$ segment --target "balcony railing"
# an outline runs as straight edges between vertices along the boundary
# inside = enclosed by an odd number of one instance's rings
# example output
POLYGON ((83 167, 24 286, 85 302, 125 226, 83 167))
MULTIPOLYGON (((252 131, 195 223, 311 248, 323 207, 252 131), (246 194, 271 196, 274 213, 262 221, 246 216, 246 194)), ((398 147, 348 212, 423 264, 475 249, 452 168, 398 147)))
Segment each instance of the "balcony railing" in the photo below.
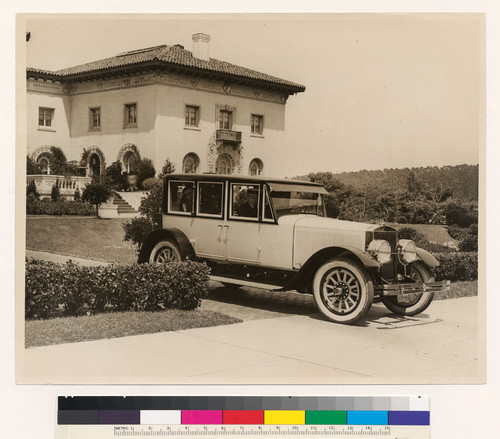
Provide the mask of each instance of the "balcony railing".
POLYGON ((28 185, 31 181, 35 181, 36 187, 38 192, 42 198, 51 196, 52 187, 55 185, 59 188, 61 196, 67 199, 73 199, 76 188, 82 193, 86 185, 92 181, 91 177, 70 176, 39 174, 41 175, 27 175, 26 185, 28 185))
POLYGON ((242 133, 238 131, 227 130, 223 130, 219 129, 221 130, 216 130, 216 140, 218 141, 222 141, 232 143, 240 143, 241 141, 241 135, 242 133))

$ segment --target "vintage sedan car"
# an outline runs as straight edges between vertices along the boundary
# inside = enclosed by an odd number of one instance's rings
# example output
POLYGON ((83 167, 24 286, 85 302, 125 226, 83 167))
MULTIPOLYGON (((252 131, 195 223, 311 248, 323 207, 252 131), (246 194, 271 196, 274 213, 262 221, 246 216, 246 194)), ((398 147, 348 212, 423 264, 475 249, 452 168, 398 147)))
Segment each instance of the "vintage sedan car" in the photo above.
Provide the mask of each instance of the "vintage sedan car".
POLYGON ((289 290, 313 294, 316 305, 323 315, 334 322, 351 324, 365 317, 374 301, 381 301, 394 313, 401 315, 415 315, 426 309, 432 301, 434 292, 449 288, 449 281, 434 281, 429 267, 438 266, 438 262, 430 253, 417 247, 413 241, 398 238, 396 229, 387 226, 346 221, 326 217, 324 199, 327 192, 322 186, 309 182, 234 175, 200 174, 171 174, 164 177, 161 227, 151 233, 141 248, 139 262, 165 263, 187 259, 204 261, 210 266, 213 279, 223 283, 284 291, 289 290))

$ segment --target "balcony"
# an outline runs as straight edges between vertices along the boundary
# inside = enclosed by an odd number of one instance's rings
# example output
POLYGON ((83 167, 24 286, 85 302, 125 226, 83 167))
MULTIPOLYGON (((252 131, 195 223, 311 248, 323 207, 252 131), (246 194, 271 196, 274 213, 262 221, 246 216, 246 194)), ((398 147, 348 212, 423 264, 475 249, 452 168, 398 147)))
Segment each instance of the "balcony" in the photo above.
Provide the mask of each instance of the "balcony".
POLYGON ((218 141, 222 141, 228 143, 241 143, 241 135, 242 133, 238 131, 227 130, 223 130, 219 129, 221 130, 216 130, 216 140, 218 141))

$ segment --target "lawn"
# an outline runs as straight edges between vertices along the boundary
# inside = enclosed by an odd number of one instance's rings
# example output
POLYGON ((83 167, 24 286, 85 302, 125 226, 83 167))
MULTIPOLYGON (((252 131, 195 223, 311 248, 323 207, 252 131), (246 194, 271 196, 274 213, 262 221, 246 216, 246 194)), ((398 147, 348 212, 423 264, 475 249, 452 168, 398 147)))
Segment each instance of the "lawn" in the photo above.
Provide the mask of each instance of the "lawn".
POLYGON ((123 263, 133 263, 137 261, 137 254, 133 245, 129 242, 123 241, 124 234, 122 224, 129 220, 117 219, 98 219, 94 217, 65 217, 31 216, 26 219, 26 248, 30 250, 44 251, 100 261, 123 263))
POLYGON ((181 310, 167 310, 159 312, 116 312, 100 314, 90 316, 58 318, 47 320, 34 320, 25 322, 25 344, 26 348, 49 345, 106 339, 128 336, 206 327, 240 323, 242 320, 219 313, 206 310, 185 311, 181 310))

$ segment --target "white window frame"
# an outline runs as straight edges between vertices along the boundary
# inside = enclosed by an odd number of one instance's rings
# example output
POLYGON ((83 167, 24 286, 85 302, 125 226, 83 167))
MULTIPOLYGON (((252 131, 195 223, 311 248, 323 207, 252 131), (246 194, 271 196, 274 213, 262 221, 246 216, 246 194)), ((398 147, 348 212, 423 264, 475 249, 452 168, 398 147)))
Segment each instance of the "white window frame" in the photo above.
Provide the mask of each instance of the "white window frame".
POLYGON ((135 128, 137 127, 138 119, 138 106, 137 102, 132 102, 124 104, 124 128, 135 128), (135 122, 129 122, 129 109, 133 107, 135 107, 135 122))
POLYGON ((194 195, 194 190, 196 186, 195 181, 173 180, 169 180, 168 194, 167 205, 167 212, 170 214, 180 215, 187 216, 191 216, 192 212, 191 211, 187 212, 174 210, 171 209, 171 205, 172 199, 171 195, 172 193, 171 188, 171 184, 173 183, 192 184, 193 186, 193 197, 194 195))
POLYGON ((200 106, 188 104, 185 105, 184 114, 184 122, 185 128, 189 128, 194 129, 199 128, 200 120, 200 115, 201 113, 200 106), (186 124, 186 119, 189 119, 188 114, 188 109, 194 109, 196 122, 195 124, 187 123, 186 124))
POLYGON ((229 199, 229 219, 234 220, 238 220, 258 222, 259 220, 261 195, 261 185, 256 183, 242 182, 235 182, 230 184, 229 199), (233 186, 257 186, 258 190, 257 209, 257 217, 233 216, 233 186))
POLYGON ((273 214, 272 205, 270 199, 269 189, 264 187, 263 191, 262 204, 262 221, 264 222, 271 223, 275 223, 274 212, 273 214), (272 218, 266 218, 265 215, 265 203, 267 199, 269 205, 272 218))
POLYGON ((251 114, 250 127, 250 132, 252 136, 261 137, 263 137, 264 129, 264 115, 262 115, 253 113, 251 114), (260 130, 259 132, 255 131, 254 130, 254 118, 259 118, 260 120, 260 130))
POLYGON ((89 108, 90 126, 90 131, 100 131, 101 129, 101 118, 102 114, 101 112, 101 108, 100 106, 98 107, 91 107, 89 108), (100 112, 99 113, 98 120, 99 118, 99 125, 94 125, 94 116, 96 111, 100 112))
POLYGON ((224 186, 224 182, 220 181, 208 182, 210 181, 197 181, 197 192, 196 196, 197 200, 196 205, 196 212, 197 216, 202 217, 221 219, 223 219, 225 207, 224 186), (221 195, 222 196, 221 203, 221 214, 214 214, 202 213, 200 209, 201 192, 200 187, 201 184, 214 184, 222 186, 221 195))
POLYGON ((39 106, 38 109, 38 127, 42 129, 50 130, 54 130, 53 122, 54 122, 55 109, 50 107, 45 107, 39 106), (50 116, 50 123, 48 126, 47 124, 46 111, 50 116), (43 112, 43 124, 40 124, 40 113, 43 112))

